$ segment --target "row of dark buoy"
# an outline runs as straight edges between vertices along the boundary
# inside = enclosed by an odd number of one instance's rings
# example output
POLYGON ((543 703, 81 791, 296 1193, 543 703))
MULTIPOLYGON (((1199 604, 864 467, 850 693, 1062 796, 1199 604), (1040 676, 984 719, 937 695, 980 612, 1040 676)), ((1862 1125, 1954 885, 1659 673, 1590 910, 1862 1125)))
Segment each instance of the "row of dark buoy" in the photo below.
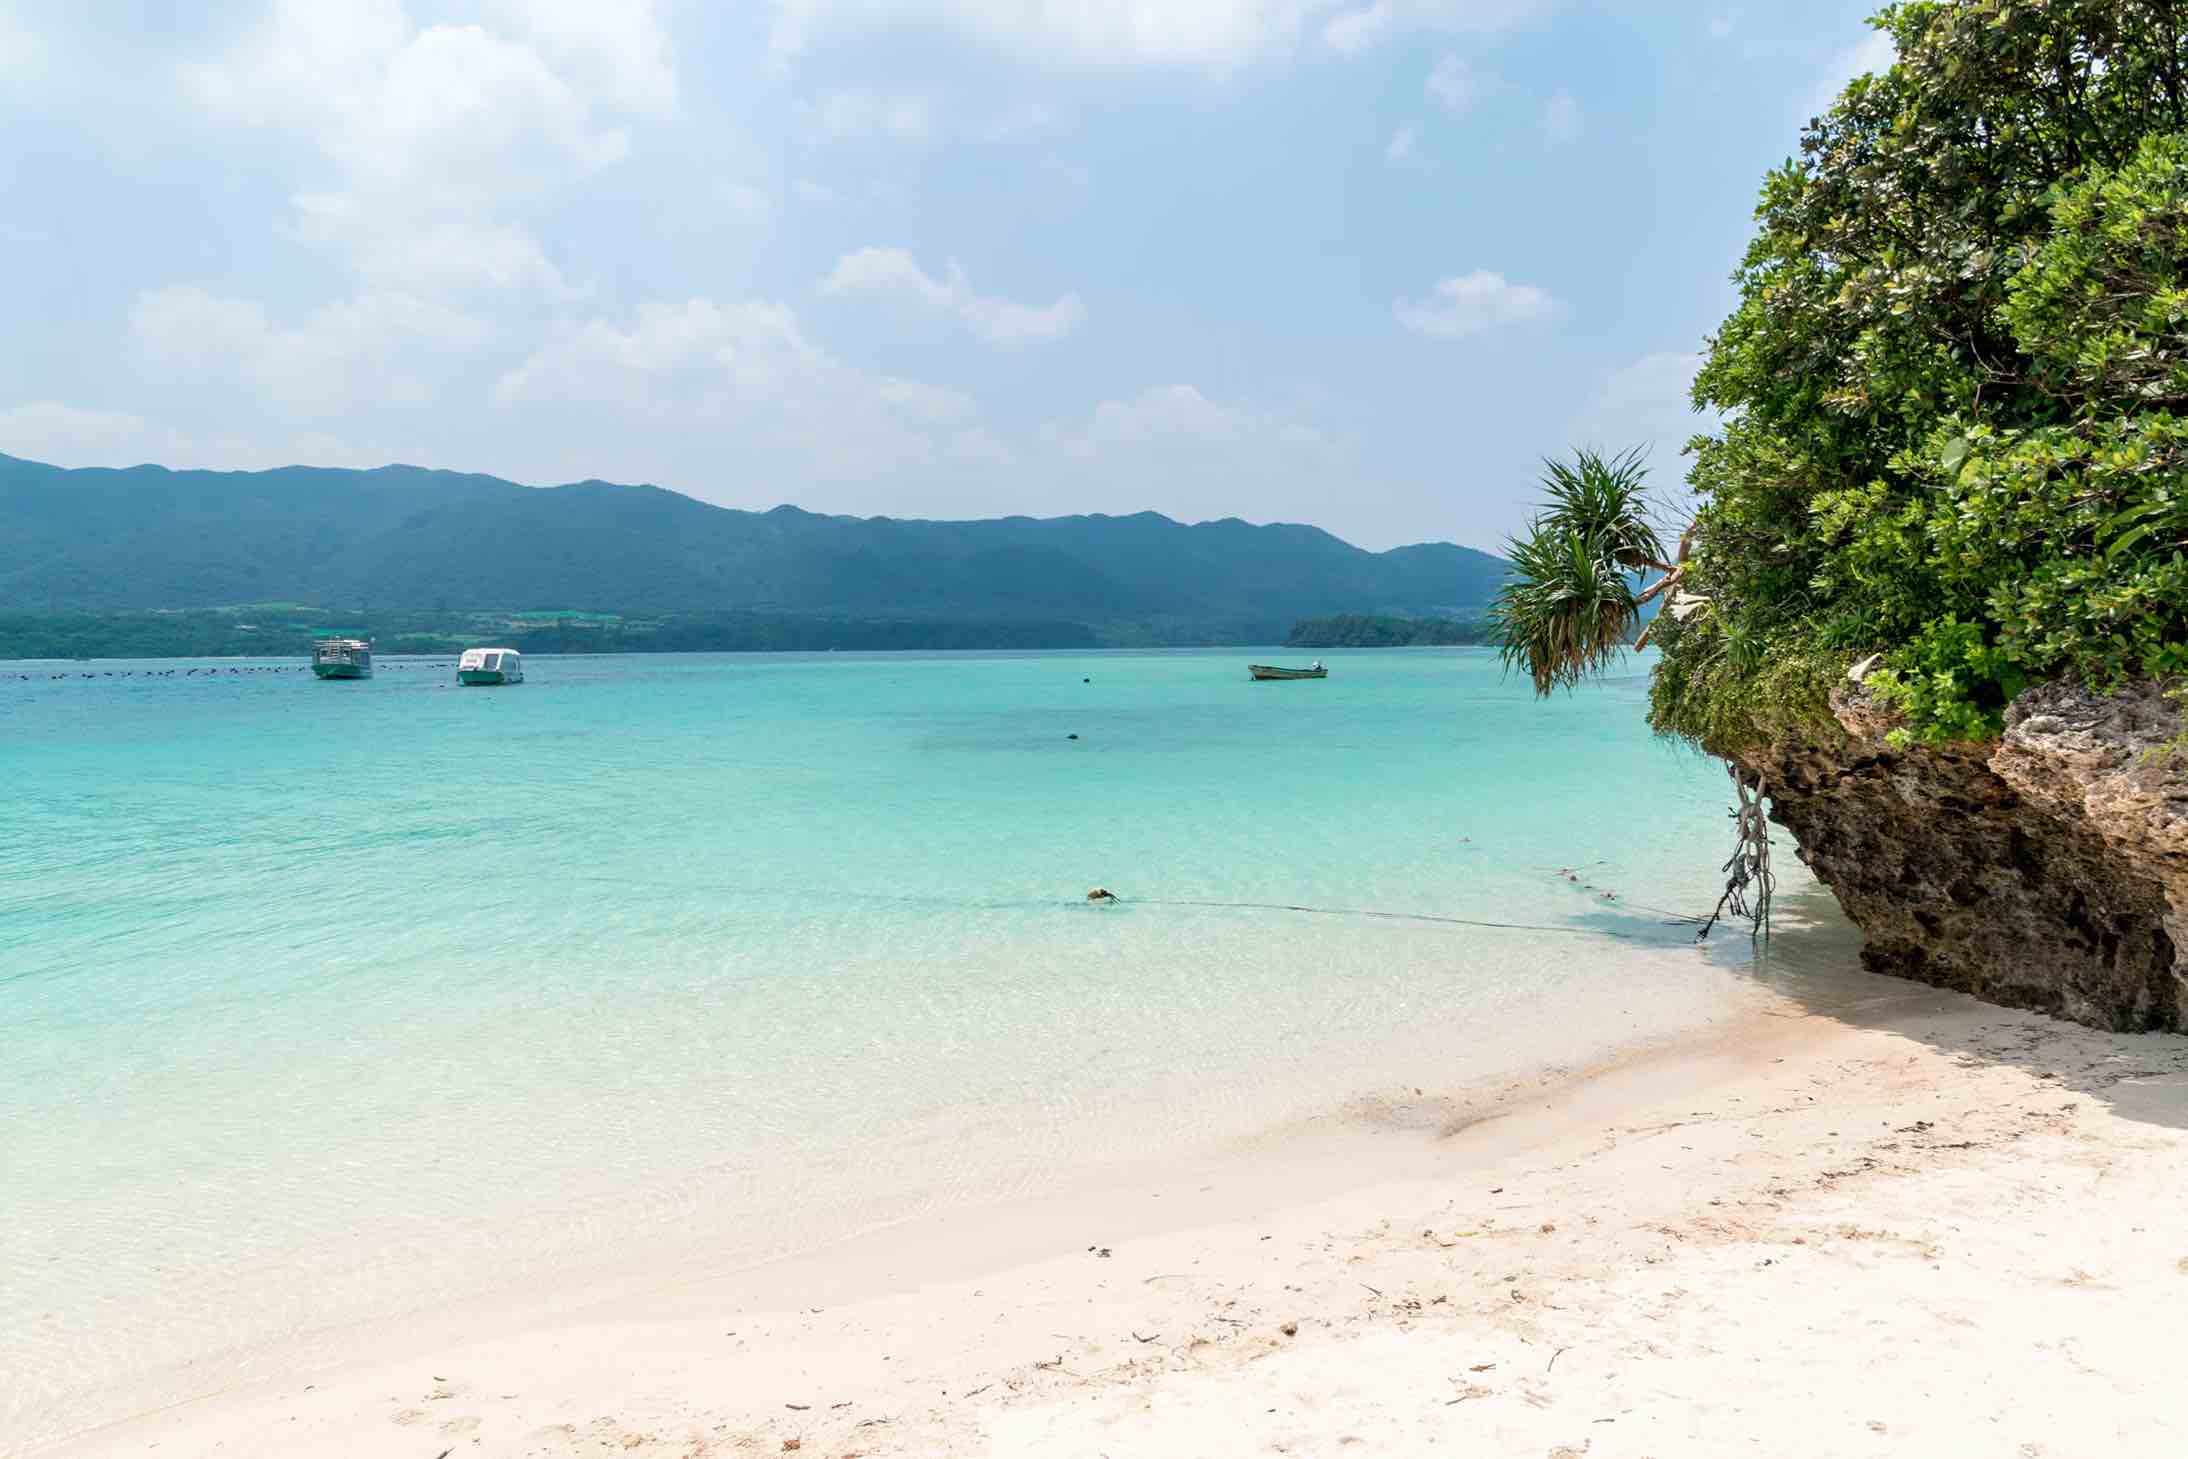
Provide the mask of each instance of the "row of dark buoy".
MULTIPOLYGON (((0 681, 13 680, 32 682, 42 677, 49 681, 61 681, 73 678, 82 680, 143 678, 152 679, 200 676, 271 674, 290 672, 310 672, 308 665, 211 666, 182 669, 103 671, 63 671, 40 675, 28 672, 0 673, 0 681)), ((447 668, 447 663, 386 663, 378 667, 400 671, 411 667, 430 668, 447 668)))

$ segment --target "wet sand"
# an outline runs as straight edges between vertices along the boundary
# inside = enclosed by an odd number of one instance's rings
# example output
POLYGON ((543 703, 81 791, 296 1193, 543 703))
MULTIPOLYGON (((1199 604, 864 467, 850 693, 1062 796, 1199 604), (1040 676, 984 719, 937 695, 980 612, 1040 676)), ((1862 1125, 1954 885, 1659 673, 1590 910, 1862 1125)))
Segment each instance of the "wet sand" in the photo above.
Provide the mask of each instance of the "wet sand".
POLYGON ((1739 1027, 1476 1107, 1397 1095, 1207 1156, 1118 1172, 1050 1196, 914 1221, 802 1258, 740 1272, 657 1271, 538 1307, 420 1315, 254 1362, 257 1378, 39 1450, 43 1454, 458 1456, 985 1455, 1096 1456, 1460 1454, 1541 1456, 2176 1455, 2188 1450, 2177 1370, 2188 1314, 2188 1039, 2103 1034, 1886 979, 1852 976, 1788 993, 1739 1027))

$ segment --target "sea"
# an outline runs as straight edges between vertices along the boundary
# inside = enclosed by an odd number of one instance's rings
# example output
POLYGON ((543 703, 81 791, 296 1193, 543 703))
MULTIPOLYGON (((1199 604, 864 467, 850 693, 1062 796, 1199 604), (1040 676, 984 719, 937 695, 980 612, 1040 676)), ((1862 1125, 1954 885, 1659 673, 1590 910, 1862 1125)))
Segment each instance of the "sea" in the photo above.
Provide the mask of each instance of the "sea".
MULTIPOLYGON (((1326 681, 1251 683, 1248 660, 1301 662, 1284 651, 528 657, 522 686, 457 688, 452 659, 382 659, 372 680, 317 682, 296 659, 0 664, 0 1450, 106 1418, 118 1392, 177 1399, 223 1361, 284 1340, 535 1282, 630 1251, 673 1245, 721 1263, 760 1261, 915 1217, 1033 1192, 1107 1163, 1247 1138, 1402 1086, 1464 1097, 1710 1027, 1801 967, 1802 938, 1694 937, 1731 844, 1724 768, 1645 728, 1646 659, 1544 701, 1485 649, 1328 650, 1326 681)), ((1788 897, 1813 888, 1781 847, 1788 897)))

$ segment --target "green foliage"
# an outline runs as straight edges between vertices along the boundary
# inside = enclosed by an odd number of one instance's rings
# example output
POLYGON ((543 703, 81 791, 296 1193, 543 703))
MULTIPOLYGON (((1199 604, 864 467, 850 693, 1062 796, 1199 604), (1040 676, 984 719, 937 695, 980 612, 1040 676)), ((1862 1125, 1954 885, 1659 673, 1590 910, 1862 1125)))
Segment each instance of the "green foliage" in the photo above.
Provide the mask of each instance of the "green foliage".
MULTIPOLYGON (((1948 615, 1929 624, 1895 658, 1894 665, 1873 673, 1865 681, 1879 698, 1899 709, 1924 738, 1939 742, 1984 740, 2002 732, 2004 702, 2026 685, 2003 651, 1986 643, 1982 626, 1948 615)), ((1915 729, 1904 727, 1893 730, 1888 738, 1902 749, 1917 736, 1915 729)))
POLYGON ((1547 459, 1542 483, 1548 503, 1543 521, 1560 532, 1584 542, 1619 569, 1630 573, 1661 565, 1666 553, 1646 509, 1644 453, 1638 448, 1611 458, 1585 448, 1577 450, 1571 463, 1547 459))
POLYGON ((1570 463, 1545 461, 1546 508, 1508 548, 1511 567, 1489 616, 1507 668, 1524 667, 1539 695, 1573 687, 1619 658, 1631 641, 1641 613, 1633 575, 1646 567, 1664 568, 1662 546, 1650 521, 1644 487, 1646 471, 1638 451, 1611 458, 1582 448, 1570 463))
POLYGON ((2049 391, 2063 399, 2137 399, 2174 408, 2188 402, 2188 215, 2188 140, 2174 133, 2145 137, 2132 159, 2115 171, 2097 170, 2079 184, 2060 188, 2051 201, 2049 234, 2012 279, 2001 316, 2049 391))
POLYGON ((255 473, 65 470, 0 455, 0 612, 105 614, 291 601, 317 604, 340 621, 370 615, 515 611, 549 606, 648 617, 702 618, 735 613, 822 621, 1083 624, 1105 643, 1267 642, 1301 617, 1351 611, 1468 618, 1484 612, 1506 565, 1492 555, 1442 542, 1369 553, 1315 528, 1225 520, 1186 525, 1150 512, 948 522, 827 516, 783 506, 764 513, 728 510, 660 489, 592 482, 538 489, 488 477, 394 467, 370 471, 283 469, 255 473))
POLYGON ((2188 671, 2188 148, 2188 56, 2179 9, 2163 0, 1953 0, 1892 5, 1875 22, 1896 41, 1897 59, 1885 74, 1857 79, 1802 139, 1802 155, 1767 178, 1734 312, 1713 339, 1694 397, 1731 417, 1723 432, 1697 441, 1690 482, 1701 498, 1685 586, 1709 606, 1664 635, 1651 716, 1658 727, 1723 749, 1827 718, 1829 688, 1857 658, 1885 655, 1870 684, 1905 714, 1908 740, 1981 739, 1999 733, 2003 705, 2030 682, 2067 675, 2097 685, 2188 671))
POLYGON ((1332 617, 1303 620, 1292 627, 1286 641, 1287 646, 1308 648, 1484 645, 1497 642, 1494 628, 1486 622, 1432 618, 1418 619, 1365 615, 1340 615, 1332 617))
POLYGON ((75 614, 44 615, 0 613, 0 659, 149 658, 176 657, 298 656, 310 653, 310 631, 287 614, 276 620, 254 615, 255 621, 240 620, 231 614, 197 613, 109 615, 75 614))
POLYGON ((2188 756, 2188 685, 2170 690, 2166 698, 2179 709, 2179 731, 2170 740, 2145 753, 2151 761, 2161 761, 2176 756, 2188 756))
POLYGON ((1651 638, 1662 650, 1650 681, 1651 723, 1676 726, 1692 739, 1709 746, 1726 746, 1783 732, 1797 734, 1829 716, 1828 691, 1845 673, 1844 656, 1797 632, 1759 633, 1738 617, 1721 626, 1700 618, 1682 623, 1668 613, 1657 619, 1651 638))

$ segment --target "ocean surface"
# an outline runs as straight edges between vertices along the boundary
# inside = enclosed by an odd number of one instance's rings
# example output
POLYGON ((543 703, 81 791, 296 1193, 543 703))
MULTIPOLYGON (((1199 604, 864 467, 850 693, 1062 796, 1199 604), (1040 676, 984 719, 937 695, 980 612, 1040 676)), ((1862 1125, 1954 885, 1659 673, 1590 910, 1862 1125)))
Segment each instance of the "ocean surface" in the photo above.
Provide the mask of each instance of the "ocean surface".
POLYGON ((1480 649, 1329 653, 1326 682, 1251 684, 1243 650, 1148 653, 531 657, 522 687, 456 689, 451 660, 384 660, 370 682, 316 682, 293 661, 0 665, 0 1447, 103 1417, 102 1394, 191 1392, 176 1364, 527 1282, 654 1244, 752 1261, 932 1210, 1043 1188, 1068 1170, 1265 1131, 1401 1085, 1463 1095, 1723 1018, 1752 988, 1784 975, 1736 932, 1701 948, 1666 916, 1707 911, 1728 841, 1723 769, 1647 733, 1639 671, 1543 703, 1480 649))

